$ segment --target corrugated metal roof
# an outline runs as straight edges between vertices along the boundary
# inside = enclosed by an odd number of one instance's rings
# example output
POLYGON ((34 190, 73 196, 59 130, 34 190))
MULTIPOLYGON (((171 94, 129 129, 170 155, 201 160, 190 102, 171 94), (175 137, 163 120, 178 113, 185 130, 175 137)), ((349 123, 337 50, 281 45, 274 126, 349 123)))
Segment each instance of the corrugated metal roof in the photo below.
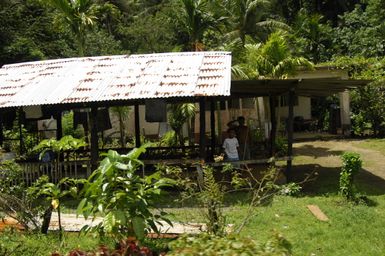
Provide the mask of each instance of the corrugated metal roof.
POLYGON ((136 55, 125 55, 96 57, 74 58, 42 61, 5 65, 0 70, 0 108, 20 106, 71 103, 76 103, 119 100, 197 96, 230 96, 231 76, 231 54, 227 52, 183 52, 181 53, 171 53, 136 55))

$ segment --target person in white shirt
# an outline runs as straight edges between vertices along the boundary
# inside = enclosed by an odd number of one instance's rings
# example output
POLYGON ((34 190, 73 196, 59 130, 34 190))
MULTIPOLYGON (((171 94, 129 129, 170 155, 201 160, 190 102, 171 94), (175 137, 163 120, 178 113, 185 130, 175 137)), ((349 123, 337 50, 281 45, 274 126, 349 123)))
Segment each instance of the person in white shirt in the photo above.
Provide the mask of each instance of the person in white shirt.
POLYGON ((225 139, 223 144, 223 148, 226 154, 227 160, 230 161, 238 161, 239 159, 238 148, 239 150, 239 144, 238 140, 235 136, 236 134, 234 129, 229 129, 228 131, 229 137, 225 139))

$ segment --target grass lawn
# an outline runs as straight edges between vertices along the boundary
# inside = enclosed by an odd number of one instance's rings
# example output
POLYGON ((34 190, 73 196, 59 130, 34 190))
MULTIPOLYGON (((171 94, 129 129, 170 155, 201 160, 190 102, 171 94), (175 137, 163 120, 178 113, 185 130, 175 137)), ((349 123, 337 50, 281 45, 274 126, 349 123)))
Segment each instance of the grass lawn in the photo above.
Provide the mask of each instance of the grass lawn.
MULTIPOLYGON (((385 169, 381 163, 385 156, 385 140, 345 141, 320 142, 295 145, 295 154, 293 174, 295 179, 301 180, 304 174, 316 169, 319 174, 317 180, 305 184, 301 195, 297 197, 277 196, 265 206, 255 207, 250 220, 240 234, 264 242, 275 232, 279 232, 291 243, 293 255, 350 255, 354 256, 369 255, 385 255, 385 179, 385 169), (338 184, 340 165, 339 155, 346 150, 354 151, 359 150, 364 162, 364 168, 357 178, 357 186, 359 191, 368 198, 369 205, 362 204, 356 205, 345 202, 338 194, 338 184), (316 204, 329 218, 329 222, 322 222, 316 219, 306 207, 310 204, 316 204), (370 165, 365 164, 366 159, 370 159, 374 162, 370 165), (377 157, 377 161, 372 160, 377 157)), ((78 237, 73 234, 67 234, 65 243, 61 244, 53 234, 47 237, 40 235, 10 235, 0 235, 0 255, 9 255, 2 253, 2 248, 17 248, 21 245, 31 246, 31 252, 12 255, 47 255, 54 250, 66 251, 70 248, 80 247, 85 249, 93 247, 99 242, 91 237, 78 237), (41 248, 37 244, 41 244, 41 248)), ((182 207, 177 207, 168 196, 162 203, 166 211, 173 213, 173 220, 184 222, 203 222, 203 210, 192 205, 186 205, 182 207)), ((232 194, 227 198, 224 210, 228 223, 234 223, 235 227, 241 223, 246 211, 246 194, 232 194)))
POLYGON ((380 152, 385 156, 385 139, 367 139, 358 144, 358 146, 364 148, 369 149, 376 150, 380 152))
MULTIPOLYGON (((293 255, 385 255, 385 180, 381 177, 372 174, 372 170, 385 176, 385 164, 381 163, 385 156, 385 140, 377 140, 372 139, 359 141, 337 141, 310 143, 296 145, 293 172, 296 180, 301 180, 305 174, 314 170, 318 172, 318 179, 304 185, 301 197, 276 196, 269 205, 255 208, 253 216, 242 232, 241 236, 248 236, 261 241, 265 241, 275 232, 279 232, 291 243, 293 255), (357 178, 357 187, 360 193, 367 196, 369 205, 354 205, 346 202, 338 195, 339 175, 341 163, 339 155, 346 151, 355 151, 358 150, 364 161, 364 168, 357 178), (322 222, 316 219, 306 207, 310 204, 316 204, 329 218, 329 222, 322 222), (377 160, 374 165, 367 165, 364 160, 373 158, 377 160), (360 151, 358 148, 369 149, 374 152, 360 151)), ((225 209, 228 223, 240 224, 247 207, 241 202, 245 195, 238 195, 230 199, 231 206, 225 209)), ((184 221, 188 220, 197 222, 202 221, 202 210, 189 208, 173 209, 177 220, 184 221)))

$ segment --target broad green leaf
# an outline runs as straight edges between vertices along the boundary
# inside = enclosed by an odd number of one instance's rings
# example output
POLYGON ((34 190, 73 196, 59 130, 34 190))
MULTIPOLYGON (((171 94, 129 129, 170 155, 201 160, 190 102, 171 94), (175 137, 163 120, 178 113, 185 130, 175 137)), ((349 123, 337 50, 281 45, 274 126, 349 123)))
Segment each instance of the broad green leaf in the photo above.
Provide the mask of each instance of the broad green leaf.
POLYGON ((116 224, 116 222, 114 214, 111 212, 109 212, 103 219, 103 225, 105 232, 110 233, 112 232, 116 224))
POLYGON ((138 240, 143 240, 145 236, 145 221, 142 217, 138 216, 136 216, 132 218, 132 220, 133 228, 138 240))

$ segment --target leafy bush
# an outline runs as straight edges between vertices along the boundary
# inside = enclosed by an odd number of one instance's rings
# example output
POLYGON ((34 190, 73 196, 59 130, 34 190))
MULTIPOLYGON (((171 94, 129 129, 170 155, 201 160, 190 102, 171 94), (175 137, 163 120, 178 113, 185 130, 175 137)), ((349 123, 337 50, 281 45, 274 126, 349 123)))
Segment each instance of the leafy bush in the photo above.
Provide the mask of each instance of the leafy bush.
POLYGON ((174 256, 190 256, 197 255, 214 256, 218 255, 225 256, 242 255, 246 256, 251 255, 278 256, 291 255, 291 246, 287 240, 277 233, 273 238, 273 239, 263 244, 260 244, 249 238, 243 238, 231 235, 225 237, 221 237, 205 234, 204 233, 197 236, 184 236, 170 243, 170 251, 167 255, 174 256))
POLYGON ((371 124, 365 120, 364 114, 361 112, 357 114, 352 114, 351 118, 352 120, 352 127, 354 135, 361 136, 363 136, 366 130, 370 130, 371 128, 371 124))
POLYGON ((341 157, 343 163, 340 174, 340 183, 339 181, 340 189, 340 194, 346 198, 348 200, 355 200, 356 198, 356 191, 354 185, 354 178, 362 166, 362 161, 359 154, 354 152, 345 152, 341 157))
POLYGON ((288 142, 286 138, 282 137, 277 137, 275 142, 276 152, 276 156, 286 156, 288 151, 288 142))
MULTIPOLYGON (((125 256, 152 256, 153 254, 150 248, 149 248, 145 246, 139 246, 138 242, 133 239, 129 238, 128 239, 120 241, 118 248, 114 249, 111 249, 106 246, 102 245, 95 251, 86 251, 79 249, 75 249, 69 252, 67 256, 79 256, 83 255, 92 256, 104 255, 125 256)), ((59 256, 62 254, 58 253, 52 253, 51 256, 59 256)))
POLYGON ((145 237, 145 233, 151 230, 158 232, 156 224, 160 224, 159 219, 168 222, 171 226, 171 222, 164 216, 167 214, 162 211, 158 214, 151 211, 157 198, 162 192, 161 188, 168 186, 173 182, 169 179, 163 178, 162 179, 159 172, 153 174, 142 178, 136 173, 143 164, 138 158, 145 150, 145 146, 134 149, 125 155, 121 155, 114 151, 110 150, 100 164, 97 170, 92 173, 85 185, 84 191, 84 198, 78 205, 78 214, 83 214, 86 219, 91 215, 95 217, 98 216, 103 216, 103 221, 95 227, 83 227, 87 231, 98 231, 101 236, 109 236, 116 239, 120 239, 129 236, 134 236, 141 241, 145 237))
POLYGON ((291 182, 291 183, 284 184, 280 186, 278 194, 288 196, 297 196, 300 192, 302 188, 299 184, 291 182))

